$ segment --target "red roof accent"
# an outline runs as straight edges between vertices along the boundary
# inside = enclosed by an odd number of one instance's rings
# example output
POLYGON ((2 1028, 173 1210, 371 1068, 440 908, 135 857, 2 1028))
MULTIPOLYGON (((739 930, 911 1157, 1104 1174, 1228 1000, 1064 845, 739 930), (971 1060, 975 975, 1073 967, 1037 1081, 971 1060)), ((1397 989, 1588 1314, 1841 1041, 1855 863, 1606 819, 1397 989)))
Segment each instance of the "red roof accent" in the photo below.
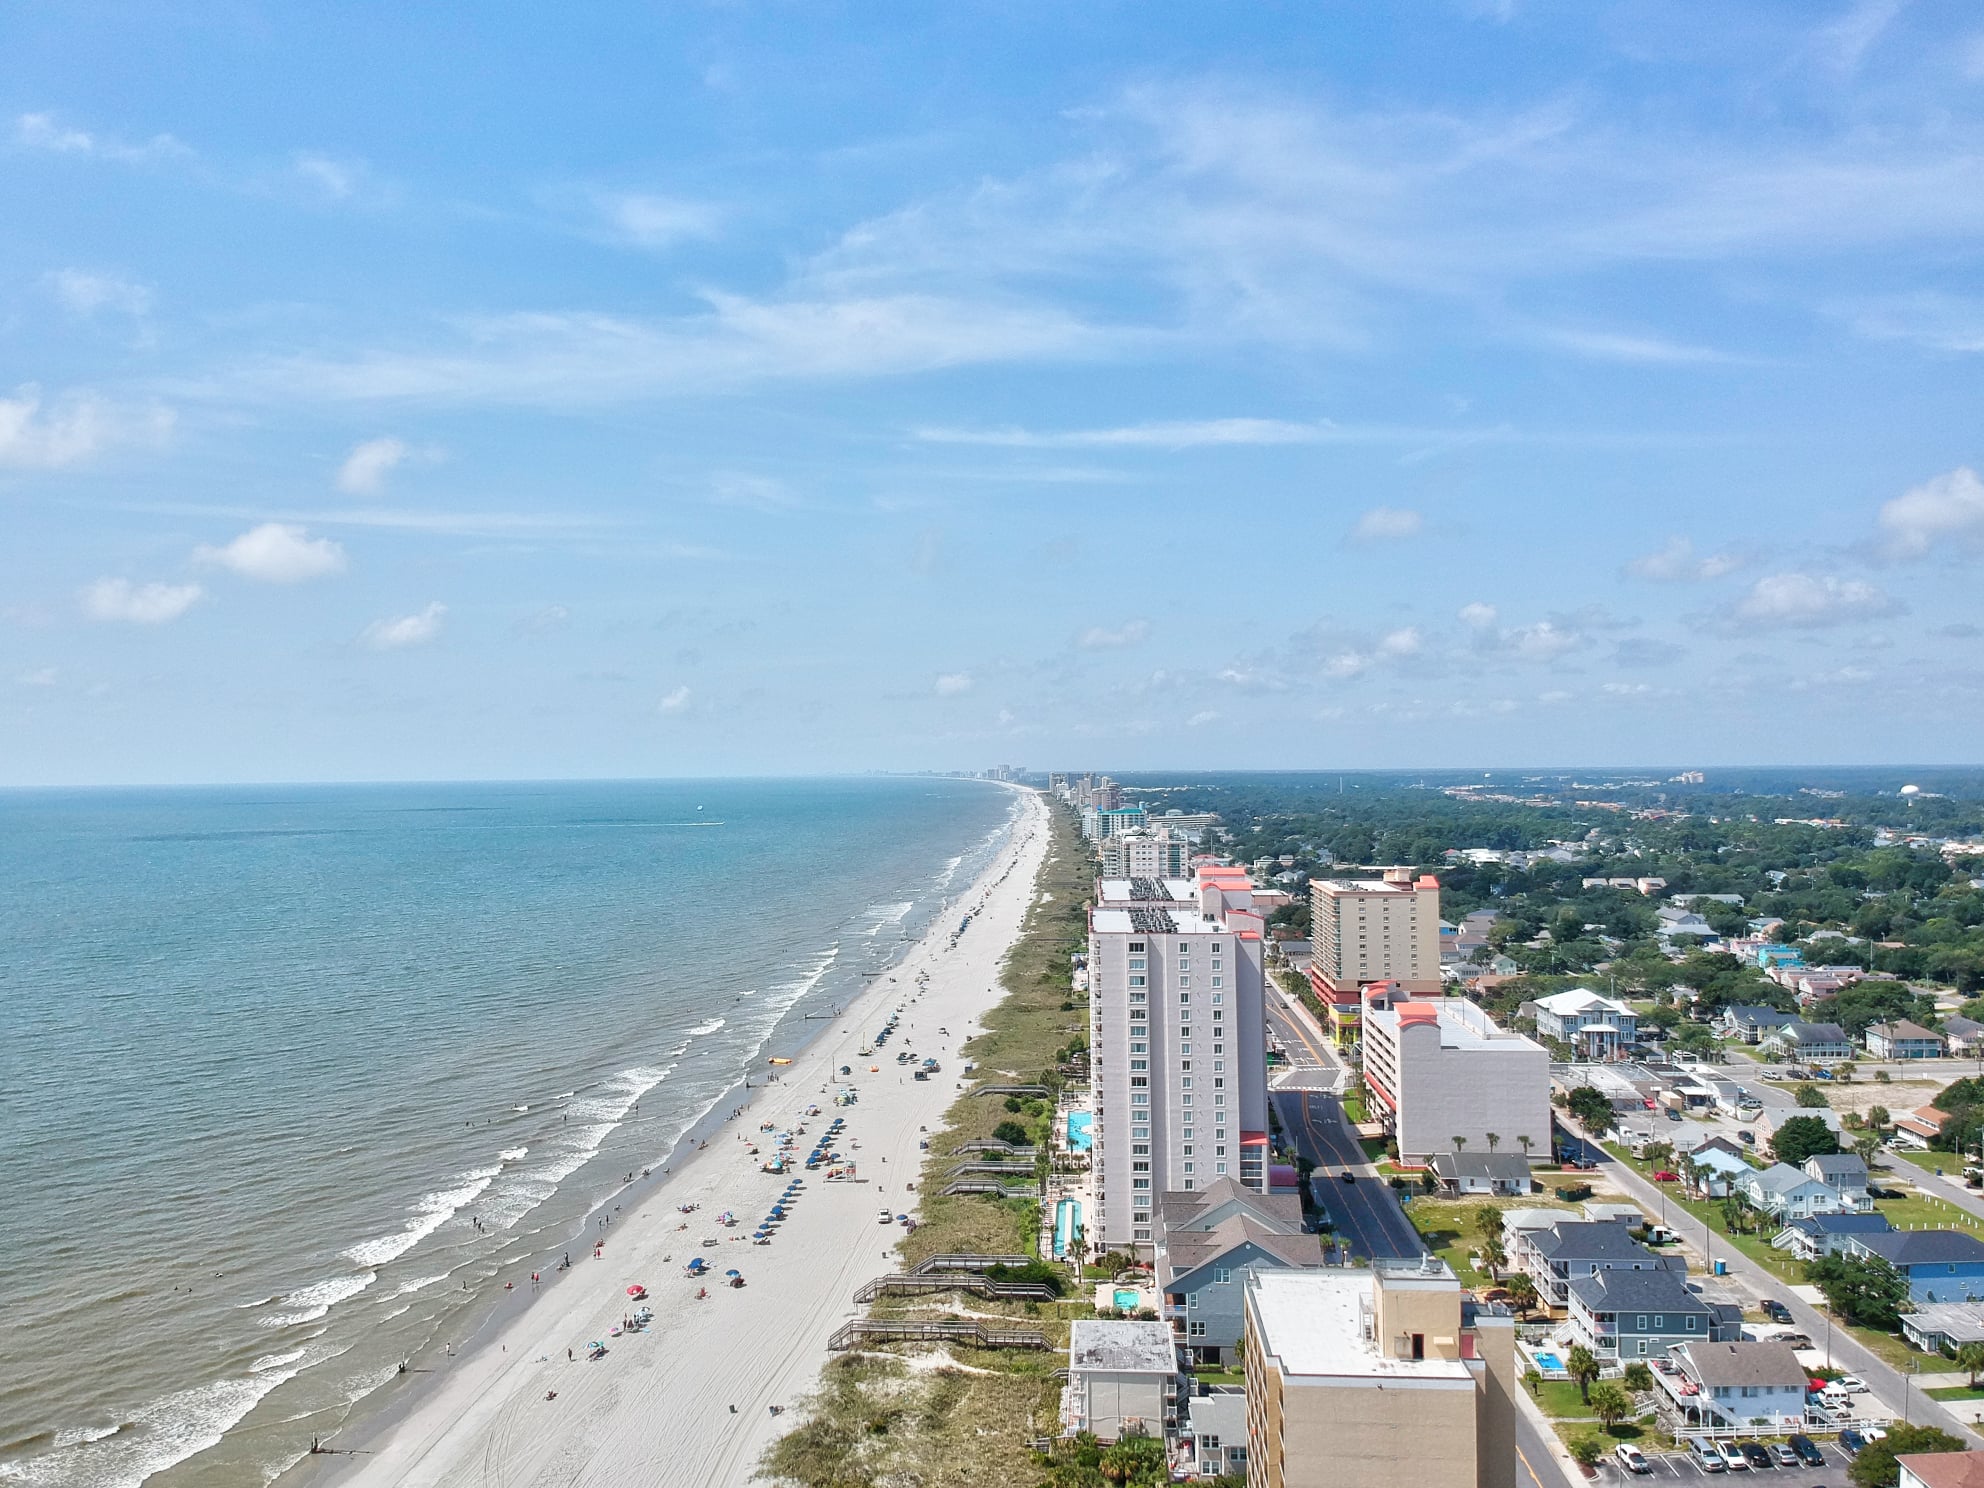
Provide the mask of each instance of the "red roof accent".
POLYGON ((1240 1142, 1244 1146, 1263 1146, 1268 1145, 1268 1135, 1263 1132, 1249 1132, 1243 1131, 1240 1142))
POLYGON ((1417 879, 1416 888, 1438 890, 1440 886, 1437 878, 1431 874, 1423 874, 1417 879))
POLYGON ((1408 1027, 1424 1025, 1437 1025, 1439 1020, 1438 1010, 1433 1004, 1421 1001, 1396 1003, 1394 1010, 1398 1015, 1401 1031, 1408 1027))

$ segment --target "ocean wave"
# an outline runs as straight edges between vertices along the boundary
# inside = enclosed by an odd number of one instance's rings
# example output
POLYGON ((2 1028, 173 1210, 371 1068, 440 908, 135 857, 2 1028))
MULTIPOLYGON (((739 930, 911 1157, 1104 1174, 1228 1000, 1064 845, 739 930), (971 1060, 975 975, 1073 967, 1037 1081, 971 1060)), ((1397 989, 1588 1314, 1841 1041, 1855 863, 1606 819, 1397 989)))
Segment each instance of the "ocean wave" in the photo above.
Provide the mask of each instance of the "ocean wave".
POLYGON ((124 1429, 124 1423, 110 1426, 90 1426, 58 1429, 53 1436, 53 1446, 57 1449, 80 1446, 112 1436, 124 1429))
POLYGON ((960 855, 950 858, 944 868, 934 879, 934 885, 939 888, 949 887, 964 861, 964 857, 960 855))
POLYGON ((303 1358, 308 1351, 304 1349, 298 1349, 287 1353, 263 1355, 254 1360, 249 1366, 251 1374, 258 1374, 282 1367, 303 1358))
POLYGON ((781 1012, 788 1010, 815 988, 825 976, 838 957, 841 945, 836 941, 801 978, 774 988, 777 1008, 781 1012))
POLYGON ((523 1160, 529 1152, 528 1146, 521 1146, 500 1151, 498 1155, 499 1159, 504 1162, 515 1162, 523 1160))
POLYGON ((689 1030, 690 1037, 704 1036, 716 1032, 725 1025, 726 1020, 721 1017, 715 1017, 689 1030))
POLYGON ((377 1267, 398 1258, 437 1230, 465 1206, 485 1191, 502 1168, 490 1167, 462 1173, 458 1187, 425 1194, 414 1208, 414 1216, 401 1230, 360 1243, 342 1252, 343 1257, 362 1267, 377 1267))
POLYGON ((914 901, 903 901, 895 903, 870 905, 865 912, 873 920, 866 934, 872 938, 880 935, 882 931, 892 925, 899 926, 914 906, 914 901))
POLYGON ((214 1446, 270 1392, 309 1366, 300 1358, 290 1364, 246 1377, 221 1380, 164 1395, 140 1410, 129 1424, 67 1444, 58 1432, 54 1449, 35 1458, 0 1469, 7 1481, 33 1488, 129 1488, 214 1446))
POLYGON ((315 1320, 324 1316, 337 1304, 364 1291, 377 1280, 377 1272, 369 1270, 361 1274, 330 1279, 285 1295, 280 1300, 285 1307, 295 1310, 272 1314, 258 1320, 262 1326, 271 1328, 286 1327, 315 1320))
POLYGON ((449 1279, 450 1273, 445 1272, 428 1276, 411 1279, 400 1284, 396 1294, 404 1295, 416 1292, 434 1284, 449 1279))

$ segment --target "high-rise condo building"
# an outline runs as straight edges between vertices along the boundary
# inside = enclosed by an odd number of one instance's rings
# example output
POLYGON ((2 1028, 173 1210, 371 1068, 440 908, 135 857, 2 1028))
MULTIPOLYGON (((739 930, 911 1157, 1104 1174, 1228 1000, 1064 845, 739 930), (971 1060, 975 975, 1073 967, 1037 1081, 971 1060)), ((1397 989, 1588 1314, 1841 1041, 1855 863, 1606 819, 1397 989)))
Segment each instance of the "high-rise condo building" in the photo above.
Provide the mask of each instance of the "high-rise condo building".
POLYGON ((1380 880, 1313 880, 1310 886, 1312 914, 1312 957, 1308 974, 1312 989, 1329 1017, 1331 1035, 1340 1043, 1356 1038, 1361 1012, 1361 988, 1373 982, 1395 982, 1407 993, 1432 994, 1440 992, 1439 922, 1439 883, 1431 874, 1415 878, 1409 868, 1390 868, 1380 880))
POLYGON ((1127 879, 1146 878, 1166 879, 1191 877, 1195 844, 1161 825, 1153 829, 1133 829, 1107 837, 1098 844, 1102 878, 1107 879, 1127 879))
POLYGON ((1474 1304, 1444 1263, 1430 1256, 1422 1260, 1377 1259, 1371 1269, 1261 1270, 1248 1276, 1244 1298, 1248 1488, 1392 1488, 1408 1475, 1416 1488, 1504 1488, 1516 1471, 1514 1325, 1506 1309, 1474 1304))
POLYGON ((1463 997, 1401 998, 1389 984, 1366 988, 1362 1025, 1364 1081, 1370 1096, 1367 1106, 1398 1144, 1401 1162, 1423 1165, 1437 1152, 1492 1153, 1548 1158, 1551 1152, 1549 1052, 1537 1042, 1501 1027, 1479 1006, 1463 997))
POLYGON ((1096 1212, 1088 1217, 1087 1238, 1094 1244, 1151 1254, 1157 1197, 1168 1191, 1194 1190, 1228 1175, 1256 1192, 1266 1192, 1268 1156, 1263 991, 1263 918, 1252 906, 1252 885, 1240 868, 1201 867, 1193 878, 1099 880, 1089 920, 1092 1091, 1095 1101, 1092 1159, 1096 1212))

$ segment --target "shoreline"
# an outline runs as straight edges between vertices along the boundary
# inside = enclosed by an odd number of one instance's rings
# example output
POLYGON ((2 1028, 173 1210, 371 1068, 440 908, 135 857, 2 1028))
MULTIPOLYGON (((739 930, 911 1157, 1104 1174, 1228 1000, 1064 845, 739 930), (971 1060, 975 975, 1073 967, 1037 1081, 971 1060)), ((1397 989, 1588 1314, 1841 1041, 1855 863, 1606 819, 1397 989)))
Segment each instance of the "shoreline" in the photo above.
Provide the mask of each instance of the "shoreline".
POLYGON ((954 927, 936 919, 898 958, 800 1043, 798 1029, 774 1031, 752 1058, 791 1057, 772 1082, 750 1066, 679 1138, 662 1165, 607 1194, 574 1226, 570 1277, 554 1271, 555 1255, 515 1264, 516 1294, 500 1293, 453 1354, 411 1361, 415 1372, 436 1372, 327 1438, 327 1452, 305 1455, 277 1477, 283 1483, 382 1485, 476 1483, 501 1457, 503 1481, 618 1482, 643 1475, 643 1432, 683 1471, 685 1455, 701 1455, 697 1482, 748 1482, 765 1447, 786 1424, 765 1410, 811 1388, 828 1356, 824 1338, 851 1309, 851 1287, 890 1267, 900 1227, 879 1225, 877 1197, 906 1212, 920 1164, 913 1125, 934 1123, 964 1084, 950 1061, 999 997, 998 970, 1030 904, 1048 836, 1046 807, 1036 793, 1015 789, 1019 807, 996 854, 951 905, 974 913, 972 927, 951 947, 954 927), (784 1129, 805 1120, 810 1139, 841 1115, 860 1179, 827 1185, 817 1173, 761 1174, 740 1148, 766 1118, 784 1129), (938 1078, 914 1083, 879 1049, 847 1078, 836 1072, 899 1003, 904 1021, 897 1043, 945 1063, 938 1078), (594 1364, 558 1355, 608 1331, 629 1283, 645 1283, 657 1315, 650 1332, 610 1339, 608 1356, 594 1364), (795 1176, 806 1181, 786 1227, 769 1247, 748 1244, 748 1224, 727 1232, 714 1226, 715 1211, 754 1215, 795 1176), (696 1302, 680 1268, 707 1236, 714 1267, 743 1269, 749 1285, 696 1302), (779 1368, 769 1376, 746 1346, 754 1331, 779 1368), (843 1110, 829 1102, 838 1084, 852 1085, 861 1098, 843 1110), (837 1255, 842 1275, 827 1281, 821 1274, 837 1255), (605 1254, 595 1261, 589 1241, 604 1234, 605 1254), (533 1266, 546 1278, 538 1291, 528 1290, 533 1266), (797 1114, 816 1102, 824 1113, 815 1120, 797 1114), (685 1218, 676 1209, 685 1201, 702 1207, 685 1218))

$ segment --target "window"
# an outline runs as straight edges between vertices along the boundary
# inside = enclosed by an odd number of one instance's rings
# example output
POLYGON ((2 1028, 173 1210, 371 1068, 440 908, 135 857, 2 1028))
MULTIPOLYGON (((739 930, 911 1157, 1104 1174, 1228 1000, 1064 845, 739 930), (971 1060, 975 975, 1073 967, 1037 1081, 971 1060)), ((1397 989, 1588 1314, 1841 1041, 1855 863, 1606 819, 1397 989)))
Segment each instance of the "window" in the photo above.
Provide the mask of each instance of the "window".
POLYGON ((1147 1053, 1147 1044, 1143 1042, 1133 1042, 1130 1046, 1130 1053, 1137 1054, 1147 1053))
POLYGON ((1644 1332, 1647 1328, 1647 1315, 1637 1315, 1636 1324, 1637 1331, 1644 1332))
POLYGON ((1225 1140, 1227 1133, 1223 1127, 1215 1131, 1215 1136, 1217 1140, 1225 1140))
POLYGON ((1134 1071, 1148 1070, 1148 1060, 1134 1058, 1130 1060, 1130 1068, 1134 1071))
POLYGON ((1225 1174, 1227 1171, 1227 1164, 1223 1162, 1219 1162, 1215 1164, 1217 1174, 1225 1174))
POLYGON ((1133 1139, 1148 1139, 1150 1135, 1150 1130, 1148 1126, 1133 1127, 1132 1134, 1133 1139))
POLYGON ((1188 1337, 1205 1337, 1207 1330, 1207 1324, 1201 1320, 1190 1320, 1188 1324, 1188 1337))
POLYGON ((1182 1130, 1182 1140, 1189 1142, 1194 1139, 1194 1133, 1192 1128, 1188 1126, 1182 1130))
POLYGON ((1214 975, 1211 979, 1211 987, 1218 988, 1223 986, 1223 977, 1219 975, 1214 975))
POLYGON ((1146 977, 1139 974, 1131 974, 1128 980, 1128 984, 1132 987, 1141 987, 1146 985, 1146 977))
POLYGON ((1146 947, 1144 942, 1140 941, 1133 941, 1128 943, 1127 949, 1130 954, 1139 954, 1145 952, 1146 947))
POLYGON ((1139 1172, 1146 1173, 1151 1172, 1150 1162, 1146 1160, 1142 1161, 1133 1161, 1131 1166, 1133 1173, 1139 1172))
MULTIPOLYGON (((1178 980, 1178 985, 1182 987, 1190 987, 1190 976, 1186 974, 1182 966, 1178 980)), ((1181 1001, 1189 1001, 1189 997, 1181 994, 1181 1001)))
POLYGON ((1137 992, 1129 994, 1129 1002, 1134 1005, 1140 1005, 1145 1003, 1147 999, 1147 994, 1142 992, 1137 992))
MULTIPOLYGON (((1178 999, 1180 1004, 1189 1004, 1191 1000, 1190 995, 1188 991, 1181 991, 1178 999)), ((1189 1017, 1189 1013, 1182 1015, 1189 1017)))
POLYGON ((1192 1145, 1187 1144, 1182 1147, 1182 1155, 1186 1157, 1190 1157, 1194 1154, 1194 1149, 1192 1145))
POLYGON ((1217 1023, 1223 1021, 1223 1009, 1215 1008, 1212 1014, 1213 1021, 1217 1023))
POLYGON ((1132 1156, 1148 1156, 1150 1148, 1147 1142, 1145 1143, 1133 1143, 1132 1150, 1132 1156))
MULTIPOLYGON (((1224 1067, 1224 1063, 1223 1059, 1215 1059, 1213 1067, 1215 1071, 1221 1071, 1224 1067)), ((1215 1045, 1215 1052, 1217 1052, 1221 1046, 1215 1045)))
POLYGON ((1214 1096, 1216 1106, 1223 1106, 1225 1102, 1225 1094, 1219 1093, 1214 1096))
MULTIPOLYGON (((1226 1147, 1223 1145, 1215 1145, 1215 1156, 1226 1156, 1226 1147)), ((1221 1171, 1225 1170, 1222 1167, 1221 1171)))
MULTIPOLYGON (((1213 1053, 1218 1054, 1223 1053, 1223 1043, 1215 1042, 1213 1046, 1213 1053)), ((1215 1068, 1222 1068, 1222 1063, 1216 1060, 1215 1068)))
POLYGON ((1224 1085, 1223 1077, 1216 1077, 1213 1082, 1215 1089, 1223 1089, 1224 1085))
MULTIPOLYGON (((1654 1327, 1656 1331, 1665 1331, 1666 1325, 1664 1315, 1655 1315, 1653 1322, 1654 1327)), ((1642 1320, 1642 1328, 1644 1328, 1644 1320, 1642 1320)))
POLYGON ((1215 956, 1220 955, 1222 950, 1222 943, 1215 941, 1209 944, 1210 953, 1215 956))
POLYGON ((1132 1106, 1148 1106, 1149 1102, 1148 1091, 1137 1091, 1132 1093, 1131 1102, 1132 1106))
MULTIPOLYGON (((1184 1071, 1189 1071, 1192 1067, 1190 1059, 1180 1059, 1180 1069, 1184 1071)), ((1181 1046, 1181 1053, 1189 1053, 1189 1045, 1181 1046)))
POLYGON ((1188 1076, 1184 1076, 1181 1080, 1181 1089, 1188 1089, 1192 1088, 1192 1077, 1188 1076))
POLYGON ((1215 1284, 1227 1284, 1231 1282, 1232 1275, 1230 1268, 1220 1267, 1215 1269, 1214 1278, 1215 1284))
POLYGON ((1132 1076, 1131 1081, 1131 1089, 1148 1088, 1148 1076, 1132 1076))
POLYGON ((1218 971, 1223 969, 1223 963, 1216 951, 1212 963, 1212 970, 1218 971))
POLYGON ((1193 1161, 1188 1160, 1183 1163, 1183 1171, 1188 1174, 1194 1171, 1194 1165, 1193 1161))
POLYGON ((1219 1437, 1215 1435, 1201 1435, 1200 1442, 1202 1449, 1207 1452, 1217 1452, 1219 1448, 1219 1437))
POLYGON ((1182 1106, 1189 1107, 1193 1104, 1194 1097, 1190 1093, 1180 1096, 1182 1106))
POLYGON ((1144 971, 1147 969, 1146 960, 1141 957, 1131 957, 1128 962, 1128 969, 1132 971, 1144 971))
MULTIPOLYGON (((1217 1006, 1223 1003, 1223 993, 1216 992, 1211 996, 1211 1001, 1213 1005, 1217 1006)), ((1219 981, 1215 981, 1214 986, 1220 985, 1219 981)))
POLYGON ((1147 1177, 1141 1177, 1137 1178, 1133 1178, 1133 1189, 1142 1190, 1148 1190, 1151 1186, 1151 1180, 1147 1177))

